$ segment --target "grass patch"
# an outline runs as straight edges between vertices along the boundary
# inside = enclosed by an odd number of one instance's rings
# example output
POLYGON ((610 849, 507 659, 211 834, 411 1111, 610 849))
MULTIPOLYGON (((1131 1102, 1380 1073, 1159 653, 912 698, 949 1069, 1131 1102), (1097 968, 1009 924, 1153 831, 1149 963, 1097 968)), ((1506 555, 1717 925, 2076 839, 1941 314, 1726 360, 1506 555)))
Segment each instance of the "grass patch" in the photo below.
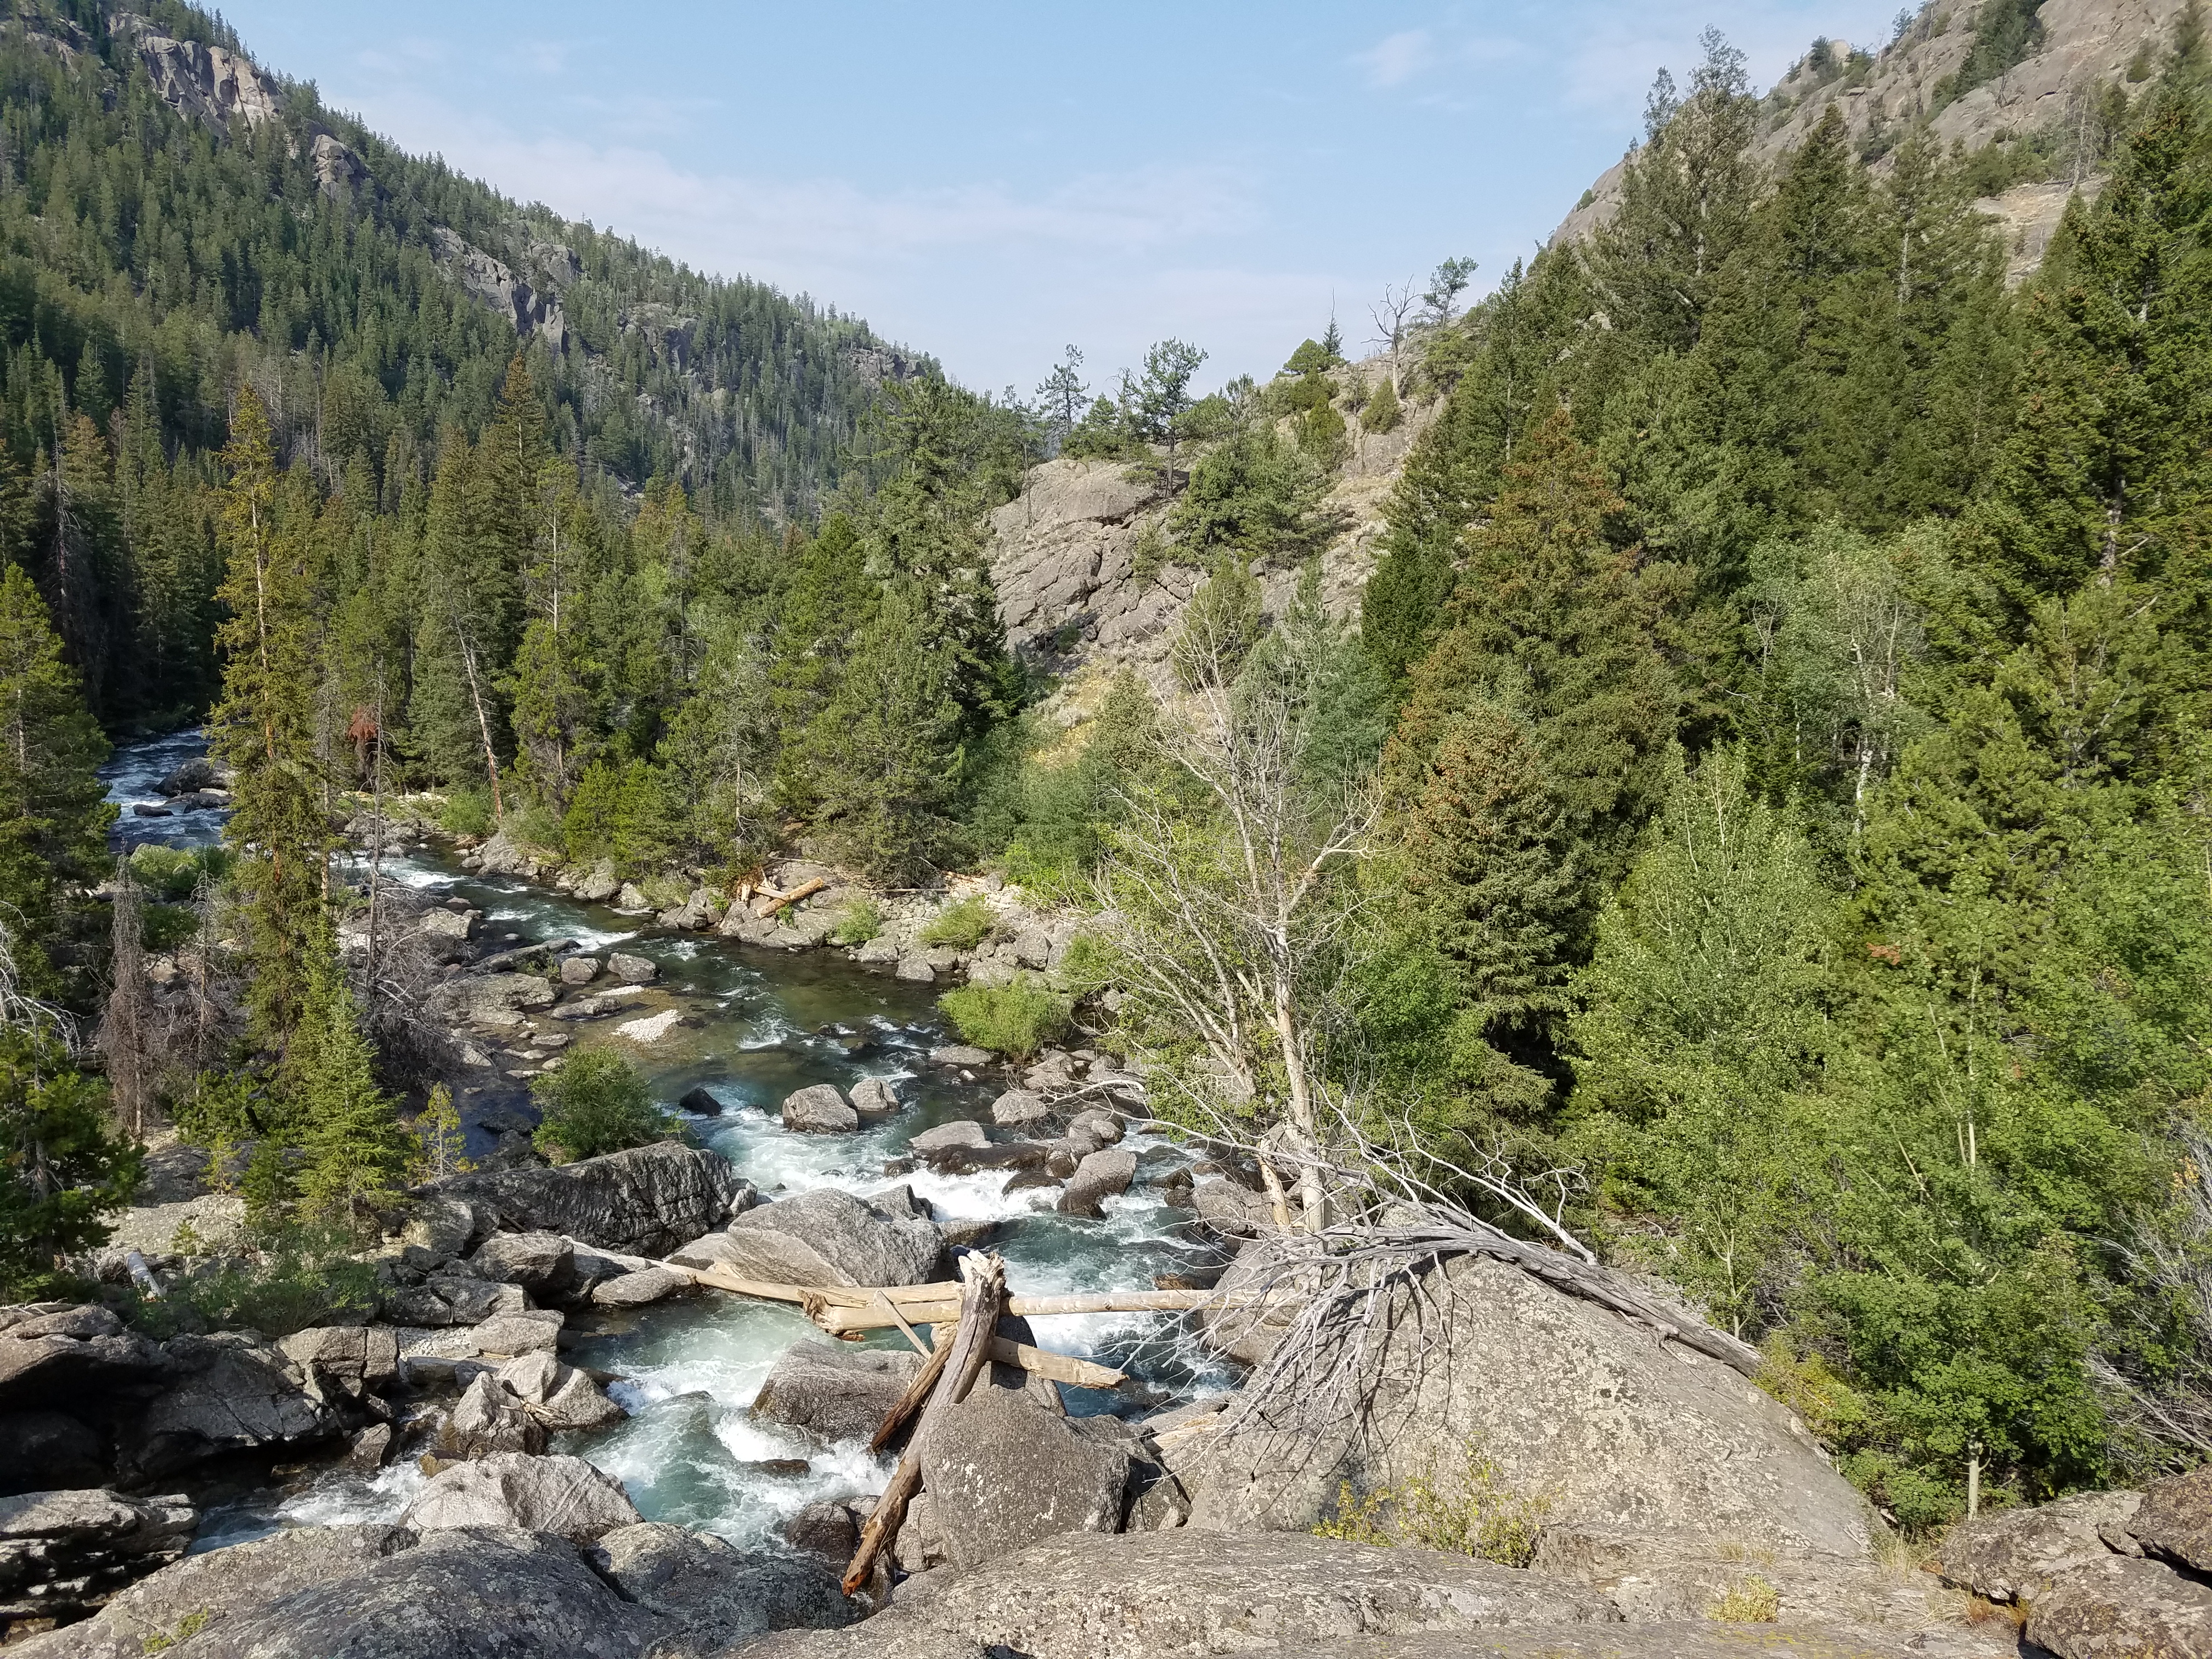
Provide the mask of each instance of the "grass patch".
POLYGON ((867 944, 880 935, 885 922, 884 913, 872 899, 866 896, 856 896, 839 908, 829 939, 832 944, 850 947, 867 944))
POLYGON ((1018 1060, 1027 1059, 1066 1034, 1072 1022, 1072 1000, 1054 993, 1033 979, 1020 979, 1003 988, 969 986, 946 992, 939 999, 941 1006, 965 1041, 1018 1060))
POLYGON ((1730 1587, 1715 1605, 1710 1615, 1714 1621, 1744 1624, 1772 1623, 1779 1620, 1779 1595, 1774 1584, 1753 1573, 1730 1587))
POLYGON ((1340 1486, 1335 1517, 1312 1528, 1316 1535, 1377 1546, 1410 1546, 1486 1559, 1503 1565, 1522 1569, 1532 1561, 1550 1499, 1522 1496, 1504 1486, 1498 1465, 1474 1440, 1464 1443, 1462 1467, 1440 1476, 1432 1467, 1398 1486, 1383 1488, 1361 1497, 1347 1481, 1340 1486))
POLYGON ((925 945, 970 951, 988 937, 996 924, 996 915, 988 901, 979 895, 942 908, 919 932, 916 938, 925 945))

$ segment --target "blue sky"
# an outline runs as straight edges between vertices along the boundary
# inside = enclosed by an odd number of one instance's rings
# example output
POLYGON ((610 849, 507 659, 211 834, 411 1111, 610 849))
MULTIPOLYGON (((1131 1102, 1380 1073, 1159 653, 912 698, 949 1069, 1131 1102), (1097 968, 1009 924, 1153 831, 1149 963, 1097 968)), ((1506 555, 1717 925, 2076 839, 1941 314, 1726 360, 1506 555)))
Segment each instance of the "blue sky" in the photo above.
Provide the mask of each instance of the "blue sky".
POLYGON ((1211 353, 1204 381, 1270 371, 1334 311, 1355 346, 1374 333, 1367 309, 1384 288, 1457 254, 1479 260, 1478 290, 1536 246, 1634 135, 1655 69, 1687 70, 1702 27, 1717 24, 1746 51, 1764 87, 1819 33, 1869 46, 1887 40, 1899 0, 1703 0, 1696 7, 1592 0, 1449 5, 1196 3, 1053 6, 866 0, 640 6, 381 0, 374 7, 227 0, 222 9, 258 56, 410 149, 434 153, 511 195, 635 237, 701 270, 761 278, 866 318, 880 334, 933 353, 965 385, 1030 390, 1071 341, 1097 384, 1165 335, 1189 339, 1211 353))

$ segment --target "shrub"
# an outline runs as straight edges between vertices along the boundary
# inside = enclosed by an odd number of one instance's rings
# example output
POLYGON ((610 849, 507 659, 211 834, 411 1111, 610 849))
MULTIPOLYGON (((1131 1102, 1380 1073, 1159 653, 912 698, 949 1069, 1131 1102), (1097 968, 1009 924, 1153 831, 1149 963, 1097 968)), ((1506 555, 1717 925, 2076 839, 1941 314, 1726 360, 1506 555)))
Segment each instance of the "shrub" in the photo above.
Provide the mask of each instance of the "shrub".
POLYGON ((881 934, 885 921, 883 912, 871 897, 856 896, 840 908, 829 937, 831 943, 843 946, 857 946, 869 942, 881 934))
POLYGON ((1054 993, 1033 979, 1020 979, 1003 988, 969 986, 949 991, 940 998, 940 1005, 966 1042, 1018 1060, 1029 1058, 1066 1033, 1072 1022, 1072 1000, 1054 993))
POLYGON ((1298 423, 1298 441, 1301 449, 1318 465, 1325 469, 1333 469, 1343 462, 1349 452, 1346 421, 1332 404, 1325 401, 1315 405, 1298 423))
POLYGON ((198 913, 188 905, 157 903, 146 906, 141 912, 140 932, 143 948, 152 954, 169 953, 192 939, 199 927, 198 913))
POLYGON ((1502 1486, 1499 1468, 1474 1439, 1463 1443, 1462 1468, 1441 1480, 1431 1467, 1400 1486, 1382 1488, 1361 1498, 1347 1481, 1340 1487, 1337 1516, 1312 1528, 1316 1535, 1378 1546, 1411 1546, 1478 1557, 1510 1567, 1526 1567, 1533 1559, 1549 1498, 1522 1497, 1502 1486))
POLYGON ((436 813, 438 824, 450 835, 479 836, 489 835, 494 825, 493 805, 488 791, 471 787, 455 789, 447 795, 436 813))
POLYGON ((128 862, 132 878, 155 899, 179 902, 193 896, 204 878, 211 881, 220 880, 230 869, 234 860, 227 848, 213 846, 188 851, 148 843, 134 850, 128 862))
POLYGON ((1366 403, 1361 415, 1361 425, 1370 434, 1383 434, 1394 429, 1401 418, 1401 408, 1393 380, 1386 375, 1366 403))
POLYGON ((319 1325, 354 1322, 376 1308, 379 1285, 372 1265, 352 1258, 352 1237, 343 1228, 288 1229, 272 1236, 258 1261, 220 1260, 206 1271, 185 1275, 168 1288, 164 1301, 140 1303, 133 1321, 159 1335, 185 1327, 195 1320, 211 1326, 250 1328, 276 1338, 319 1325))
POLYGON ((673 1117, 651 1100, 641 1076, 626 1057, 605 1048, 576 1051, 559 1071, 541 1074, 532 1085, 544 1116, 534 1139, 539 1149, 559 1162, 573 1162, 667 1139, 677 1128, 673 1117))
POLYGON ((917 933, 918 941, 926 945, 948 947, 957 950, 972 950, 989 936, 997 921, 996 915, 988 902, 979 895, 942 908, 917 933))
POLYGON ((511 841, 534 852, 557 857, 566 849, 562 817, 541 802, 532 801, 509 817, 507 826, 511 841))

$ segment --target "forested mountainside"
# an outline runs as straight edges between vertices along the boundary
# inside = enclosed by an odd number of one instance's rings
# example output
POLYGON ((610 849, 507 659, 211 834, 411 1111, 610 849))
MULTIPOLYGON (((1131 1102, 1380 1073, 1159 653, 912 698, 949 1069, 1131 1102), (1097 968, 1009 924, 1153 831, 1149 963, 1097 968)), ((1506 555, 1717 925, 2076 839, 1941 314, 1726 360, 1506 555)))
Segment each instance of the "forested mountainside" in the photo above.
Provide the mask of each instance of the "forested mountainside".
MULTIPOLYGON (((1972 0, 1902 10, 1887 41, 1855 43, 1821 37, 1746 114, 1757 126, 1753 154, 1767 166, 1801 143, 1832 110, 1856 155, 1880 173, 1893 164, 1898 145, 1916 132, 1960 161, 1982 209, 2002 225, 2015 279, 2034 268, 2071 194, 2100 188, 2107 163, 2127 131, 2128 95, 2150 81, 2172 33, 2193 10, 2191 0, 1972 0)), ((1554 244, 1588 234, 1619 209, 1626 161, 1598 179, 1553 234, 1554 244)), ((1674 88, 1662 78, 1652 106, 1662 115, 1674 88)))
POLYGON ((656 477, 681 483, 705 515, 737 524, 811 519, 848 464, 859 422, 884 381, 919 366, 850 320, 746 280, 710 280, 622 239, 513 202, 432 161, 414 158, 253 63, 219 21, 174 3, 139 13, 93 0, 11 0, 0 27, 0 326, 5 329, 6 534, 48 592, 102 720, 111 724, 176 716, 203 707, 214 689, 212 465, 240 387, 258 389, 283 462, 304 459, 326 489, 345 477, 355 506, 392 511, 425 483, 448 431, 476 436, 491 418, 509 357, 524 352, 549 451, 579 466, 586 489, 631 495, 656 477))
MULTIPOLYGON (((97 941, 172 950, 240 987, 251 1021, 217 1066, 133 1054, 117 1086, 206 1143, 257 1143, 252 1200, 271 1251, 364 1227, 413 1167, 407 1057, 370 1050, 396 993, 334 942, 333 823, 406 790, 521 866, 634 881, 706 915, 797 852, 888 890, 985 868, 1082 922, 1064 965, 948 1004, 976 1039, 1018 1051, 1073 1017, 1144 1075, 1152 1111, 1249 1141, 1282 1224, 1324 1231, 1345 1199, 1327 1172, 1388 1160, 1504 1226, 1651 1273, 1764 1352, 1764 1376, 1894 1520, 1923 1530, 1985 1501, 2124 1479, 2212 1453, 2212 1148, 2203 1124, 2212 1044, 2212 57, 2188 9, 2098 93, 2105 186, 2072 197, 2036 271, 2016 287, 1976 156, 1916 116, 1871 162, 1839 100, 1778 150, 1739 57, 1716 36, 1686 86, 1662 82, 1606 222, 1509 270, 1472 310, 1455 259, 1378 357, 1351 364, 1332 329, 1267 380, 1194 397, 1199 349, 1171 340, 1095 398, 1071 357, 1026 407, 971 397, 927 369, 891 385, 822 513, 768 529, 672 465, 631 501, 591 454, 585 365, 456 296, 424 252, 406 306, 478 342, 418 431, 395 384, 380 443, 325 454, 304 415, 309 340, 282 292, 185 331, 198 402, 165 426, 162 377, 118 373, 103 408, 27 343, 9 371, 60 380, 66 414, 9 406, 19 550, 0 594, 0 881, 21 988, 88 1012, 132 989, 97 941), (175 907, 105 906, 94 723, 124 661, 222 680, 213 727, 234 781, 233 855, 162 872, 175 907), (155 573, 220 560, 223 586, 189 613, 102 610, 91 547, 155 573)), ((106 246, 94 204, 27 216, 29 156, 75 178, 74 130, 26 148, 23 121, 143 122, 208 167, 264 168, 290 226, 353 224, 266 128, 179 123, 144 83, 65 102, 97 52, 25 44, 6 114, 20 280, 136 318, 166 268, 72 287, 65 249, 106 246)), ((0 1099, 47 1186, 9 1188, 8 1273, 35 1285, 127 1183, 128 1153, 96 1126, 98 1058, 61 1051, 17 998, 0 1099)), ((834 938, 865 941, 883 917, 857 900, 834 938)), ((974 942, 994 914, 969 905, 943 921, 974 942)), ((403 164, 362 139, 368 174, 403 164)))

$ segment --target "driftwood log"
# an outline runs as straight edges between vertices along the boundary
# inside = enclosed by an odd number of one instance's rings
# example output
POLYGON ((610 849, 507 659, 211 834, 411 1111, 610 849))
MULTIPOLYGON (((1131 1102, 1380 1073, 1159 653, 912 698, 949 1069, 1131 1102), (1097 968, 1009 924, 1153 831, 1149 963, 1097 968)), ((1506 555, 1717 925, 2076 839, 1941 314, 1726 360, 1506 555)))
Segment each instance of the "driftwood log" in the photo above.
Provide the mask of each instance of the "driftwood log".
POLYGON ((752 909, 756 917, 764 919, 781 908, 798 902, 828 887, 830 884, 826 878, 815 878, 787 892, 780 892, 764 884, 757 890, 760 896, 753 902, 752 909))
MULTIPOLYGON (((921 1343, 914 1327, 927 1322, 949 1334, 963 1313, 962 1285, 941 1284, 896 1287, 799 1286, 745 1279, 723 1267, 685 1268, 671 1264, 670 1270, 687 1274, 695 1284, 733 1293, 796 1304, 827 1333, 848 1338, 896 1326, 925 1354, 934 1354, 921 1343)), ((1100 1390, 1119 1388, 1127 1381, 1126 1372, 1054 1352, 994 1332, 989 1358, 1058 1382, 1100 1390)), ((1006 1310, 1011 1316, 1030 1311, 1140 1311, 1153 1309, 1154 1303, 1133 1300, 1164 1293, 1131 1291, 1080 1300, 1099 1302, 1097 1308, 1038 1308, 1036 1304, 1072 1298, 1012 1297, 1006 1310)), ((1168 1292, 1175 1296, 1206 1297, 1204 1292, 1168 1292)))
POLYGON ((921 1480, 921 1448, 931 1428, 949 1409, 964 1399, 990 1360, 994 1334, 1006 1306, 1004 1262, 996 1255, 970 1255, 960 1258, 963 1292, 957 1328, 945 1363, 921 1413, 919 1424, 885 1490, 863 1528, 858 1547, 842 1583, 845 1593, 850 1595, 869 1583, 881 1554, 893 1544, 921 1480))

